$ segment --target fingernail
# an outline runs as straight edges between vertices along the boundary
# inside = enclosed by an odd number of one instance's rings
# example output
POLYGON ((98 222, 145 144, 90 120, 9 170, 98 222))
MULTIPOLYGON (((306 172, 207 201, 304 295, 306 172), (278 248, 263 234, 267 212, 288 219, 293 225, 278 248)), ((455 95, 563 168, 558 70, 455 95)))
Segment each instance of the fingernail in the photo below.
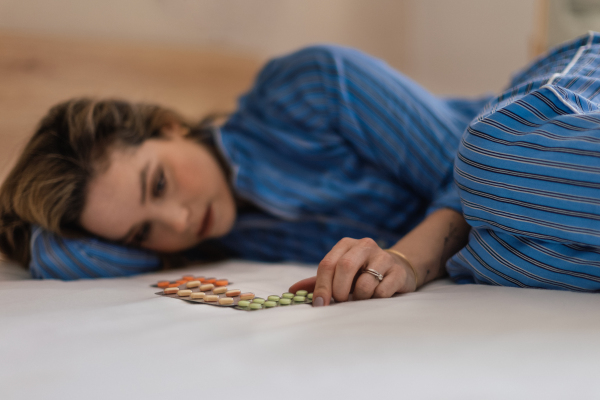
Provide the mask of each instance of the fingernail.
POLYGON ((324 299, 321 297, 317 297, 317 298, 313 300, 313 307, 320 307, 324 305, 324 299))

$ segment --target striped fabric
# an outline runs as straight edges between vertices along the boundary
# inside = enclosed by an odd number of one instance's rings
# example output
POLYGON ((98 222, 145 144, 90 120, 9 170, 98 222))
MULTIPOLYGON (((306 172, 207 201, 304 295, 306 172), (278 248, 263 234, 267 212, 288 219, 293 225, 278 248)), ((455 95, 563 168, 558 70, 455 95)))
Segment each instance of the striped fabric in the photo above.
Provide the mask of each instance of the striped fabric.
POLYGON ((598 104, 600 89, 600 34, 591 34, 563 45, 536 62, 514 78, 510 88, 488 104, 483 112, 470 124, 461 141, 455 163, 455 179, 459 189, 465 217, 472 227, 468 245, 446 264, 450 274, 457 282, 579 291, 600 291, 600 116, 598 104))
POLYGON ((135 275, 140 273, 154 271, 160 269, 160 263, 158 257, 150 252, 141 250, 123 247, 103 242, 96 239, 65 239, 45 230, 38 226, 32 228, 30 273, 33 279, 56 279, 69 280, 87 278, 118 277, 135 275))
MULTIPOLYGON (((489 99, 470 100, 448 100, 437 98, 383 62, 356 50, 337 46, 324 45, 311 47, 271 61, 264 67, 250 91, 240 98, 238 109, 215 135, 216 144, 234 171, 232 186, 237 195, 256 205, 258 210, 240 214, 231 233, 188 252, 188 256, 203 258, 206 246, 222 248, 232 256, 261 261, 296 261, 316 263, 343 237, 372 237, 383 247, 392 245, 431 212, 443 206, 461 210, 460 200, 452 179, 452 167, 461 134, 489 99)), ((89 243, 82 243, 75 262, 71 262, 69 254, 61 251, 59 237, 54 241, 33 241, 32 247, 37 256, 33 259, 31 269, 36 277, 59 277, 63 279, 90 277, 85 268, 95 271, 105 270, 105 276, 123 273, 119 267, 116 271, 85 250, 89 243), (47 273, 34 272, 42 269, 47 273), (44 259, 43 269, 39 264, 44 259)), ((125 250, 106 244, 106 252, 122 254, 125 250)), ((148 270, 155 268, 155 263, 149 262, 148 270)))
POLYGON ((241 215, 230 234, 218 241, 239 258, 263 261, 290 260, 317 264, 342 237, 372 237, 383 247, 391 246, 432 211, 446 206, 461 211, 460 201, 452 177, 452 165, 462 132, 489 99, 469 100, 448 100, 437 98, 383 62, 356 50, 335 46, 314 46, 271 61, 261 72, 253 88, 240 99, 238 109, 218 133, 216 142, 235 172, 231 182, 237 194, 259 207, 259 211, 241 215))

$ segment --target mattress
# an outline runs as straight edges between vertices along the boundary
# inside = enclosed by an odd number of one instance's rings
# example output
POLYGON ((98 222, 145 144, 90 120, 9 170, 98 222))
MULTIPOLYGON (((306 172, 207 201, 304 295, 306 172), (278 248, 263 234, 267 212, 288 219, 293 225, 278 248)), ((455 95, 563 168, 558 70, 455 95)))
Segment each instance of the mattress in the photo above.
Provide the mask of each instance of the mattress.
POLYGON ((320 308, 303 305, 250 312, 190 303, 158 296, 149 284, 187 274, 224 277, 234 282, 231 286, 263 296, 285 292, 292 283, 316 273, 316 266, 296 264, 271 264, 232 261, 125 278, 73 281, 34 281, 15 275, 0 282, 0 398, 5 399, 163 399, 167 398, 320 399, 396 398, 417 399, 534 399, 594 398, 600 395, 597 376, 600 369, 600 295, 473 285, 456 285, 447 280, 435 281, 416 292, 392 298, 342 303, 320 308))

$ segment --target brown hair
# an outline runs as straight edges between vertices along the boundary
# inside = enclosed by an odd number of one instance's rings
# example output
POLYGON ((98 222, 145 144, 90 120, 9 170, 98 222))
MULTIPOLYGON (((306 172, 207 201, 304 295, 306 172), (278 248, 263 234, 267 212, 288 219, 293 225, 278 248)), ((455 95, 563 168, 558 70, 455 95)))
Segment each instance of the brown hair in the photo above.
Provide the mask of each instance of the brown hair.
POLYGON ((0 252, 7 258, 27 267, 30 259, 30 247, 31 223, 63 236, 72 237, 86 234, 80 226, 79 219, 84 206, 87 184, 108 160, 108 149, 114 145, 137 146, 148 139, 161 137, 163 128, 175 123, 191 128, 190 135, 202 143, 209 136, 207 128, 218 115, 211 115, 192 128, 177 112, 156 105, 115 100, 96 100, 82 98, 67 101, 54 106, 42 120, 13 168, 0 188, 0 252))

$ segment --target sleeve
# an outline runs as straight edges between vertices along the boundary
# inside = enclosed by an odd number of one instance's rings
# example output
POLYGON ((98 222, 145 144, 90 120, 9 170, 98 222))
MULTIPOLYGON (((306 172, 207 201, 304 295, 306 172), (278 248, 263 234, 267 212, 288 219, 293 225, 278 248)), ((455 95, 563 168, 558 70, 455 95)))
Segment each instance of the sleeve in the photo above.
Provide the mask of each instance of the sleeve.
MULTIPOLYGON (((241 99, 240 105, 245 111, 243 117, 246 124, 266 125, 297 134, 287 137, 307 147, 312 143, 348 146, 365 162, 375 166, 377 170, 427 204, 437 207, 446 206, 460 211, 460 202, 451 183, 453 162, 461 134, 475 114, 476 107, 467 108, 464 101, 460 110, 452 102, 436 97, 382 61, 354 49, 330 45, 318 45, 270 61, 261 72, 253 89, 241 99)), ((264 139, 275 141, 283 139, 273 136, 264 139)), ((479 99, 473 103, 480 107, 483 102, 479 99)))
POLYGON ((161 265, 157 255, 148 251, 113 244, 93 238, 69 239, 61 237, 38 226, 33 226, 31 240, 31 259, 29 267, 32 278, 37 279, 53 279, 70 280, 129 276, 158 270, 161 265))
POLYGON ((587 97, 600 87, 600 82, 591 74, 565 76, 562 80, 570 89, 555 85, 545 85, 528 93, 515 96, 512 101, 470 125, 457 154, 455 177, 462 201, 465 219, 472 227, 467 245, 451 258, 446 265, 450 277, 459 283, 480 283, 518 287, 529 287, 577 291, 600 291, 600 123, 598 103, 587 97))
POLYGON ((461 214, 463 213, 459 191, 457 185, 452 178, 447 184, 441 187, 439 191, 435 194, 434 198, 427 210, 427 215, 428 215, 440 209, 446 208, 451 209, 461 214))

